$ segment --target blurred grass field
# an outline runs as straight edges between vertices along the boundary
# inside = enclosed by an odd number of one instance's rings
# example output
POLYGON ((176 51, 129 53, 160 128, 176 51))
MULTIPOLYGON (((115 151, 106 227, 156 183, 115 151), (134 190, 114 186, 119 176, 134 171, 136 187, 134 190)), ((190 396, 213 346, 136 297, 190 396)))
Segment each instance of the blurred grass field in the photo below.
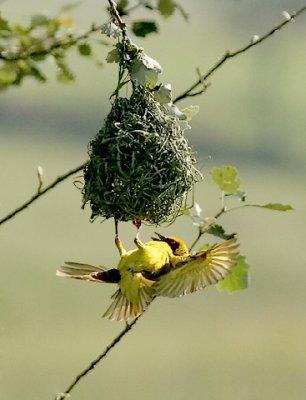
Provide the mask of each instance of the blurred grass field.
MULTIPOLYGON (((200 104, 201 109, 188 136, 198 155, 204 174, 214 165, 232 164, 237 166, 250 203, 281 202, 295 207, 293 212, 281 213, 257 209, 245 209, 225 215, 220 221, 229 232, 238 231, 242 251, 252 266, 250 288, 231 295, 209 288, 181 299, 158 299, 132 330, 96 369, 72 391, 72 399, 156 399, 263 400, 302 400, 305 396, 306 353, 305 348, 306 316, 305 266, 306 262, 304 231, 306 211, 305 192, 306 175, 305 168, 305 69, 306 59, 302 38, 305 33, 305 15, 263 45, 227 64, 212 80, 212 86, 205 95, 180 105, 200 104)), ((81 196, 70 178, 0 229, 0 398, 7 400, 52 399, 56 392, 64 390, 71 382, 112 340, 125 325, 104 320, 100 317, 109 304, 114 287, 60 279, 55 276, 56 269, 67 259, 112 267, 118 262, 112 221, 89 223, 89 210, 81 210, 81 196)), ((108 109, 107 101, 116 77, 113 65, 97 70, 90 62, 73 58, 78 81, 74 86, 62 86, 53 80, 46 86, 31 82, 2 94, 0 100, 0 215, 4 216, 32 195, 37 188, 36 165, 43 165, 46 184, 58 175, 82 163, 86 158, 87 142, 99 128, 108 109)), ((177 16, 162 23, 160 35, 141 43, 149 55, 158 59, 165 69, 163 81, 171 81, 177 95, 193 82, 197 65, 203 71, 214 63, 227 48, 236 48, 246 43, 253 34, 264 32, 280 20, 283 9, 296 9, 303 4, 298 1, 269 1, 257 7, 249 1, 190 2, 191 22, 185 23, 177 16)), ((168 228, 142 227, 141 238, 147 241, 155 230, 168 235, 181 235, 190 245, 197 233, 188 218, 182 217, 168 228)), ((206 176, 196 189, 195 196, 205 215, 213 215, 219 208, 219 193, 206 176)), ((130 224, 122 223, 119 230, 126 247, 132 247, 135 230, 130 224)), ((82 21, 90 20, 98 1, 88 1, 88 14, 83 4, 75 14, 82 21)), ((8 0, 2 8, 11 12, 12 6, 8 0)), ((29 1, 29 13, 38 5, 29 1)), ((21 7, 16 17, 27 11, 21 7)))

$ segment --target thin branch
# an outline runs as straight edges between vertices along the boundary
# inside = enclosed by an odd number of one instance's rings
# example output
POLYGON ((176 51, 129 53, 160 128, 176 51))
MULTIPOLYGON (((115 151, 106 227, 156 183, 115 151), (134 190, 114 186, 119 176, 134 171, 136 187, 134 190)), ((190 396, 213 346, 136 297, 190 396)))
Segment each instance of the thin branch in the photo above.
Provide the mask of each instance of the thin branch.
POLYGON ((214 222, 204 226, 199 226, 198 234, 194 241, 191 245, 189 249, 189 251, 193 250, 203 235, 208 231, 218 218, 222 217, 220 216, 235 208, 229 209, 224 208, 226 207, 222 207, 215 215, 212 219, 214 222))
POLYGON ((189 252, 191 252, 197 244, 201 238, 204 233, 202 232, 202 228, 201 230, 199 226, 199 228, 198 235, 194 241, 189 248, 189 252))
POLYGON ((36 50, 34 49, 31 51, 26 51, 12 55, 6 56, 4 51, 0 52, 0 59, 10 61, 25 60, 29 58, 38 57, 42 57, 50 54, 54 51, 60 48, 68 48, 73 46, 77 44, 77 43, 86 39, 91 35, 101 30, 101 26, 92 25, 92 26, 88 31, 81 35, 72 38, 57 41, 51 44, 49 48, 36 50))
POLYGON ((112 0, 108 0, 110 7, 110 13, 116 20, 122 32, 123 36, 126 36, 127 27, 125 23, 120 16, 118 11, 116 3, 112 0))
POLYGON ((194 91, 198 86, 203 85, 203 81, 207 80, 214 73, 224 64, 231 58, 233 58, 247 51, 251 48, 258 45, 270 37, 275 33, 280 30, 290 22, 294 20, 294 18, 306 11, 306 5, 299 10, 290 14, 286 12, 283 13, 286 19, 281 23, 273 28, 261 37, 254 37, 250 43, 243 47, 233 52, 227 51, 221 58, 213 67, 209 69, 207 73, 199 78, 192 86, 180 95, 174 100, 174 103, 179 101, 185 98, 194 96, 203 93, 203 89, 195 93, 194 91))
POLYGON ((222 196, 222 206, 220 210, 214 216, 211 220, 212 222, 207 224, 203 226, 199 225, 198 234, 191 246, 190 245, 189 251, 191 251, 196 245, 204 234, 208 232, 210 229, 215 223, 217 219, 221 217, 221 216, 230 212, 239 210, 243 208, 254 207, 270 209, 274 210, 283 211, 293 210, 293 208, 289 205, 275 204, 276 207, 271 207, 273 204, 262 205, 258 204, 244 204, 237 206, 229 208, 226 207, 224 203, 224 196, 222 196))
POLYGON ((45 194, 56 186, 60 183, 65 180, 69 177, 77 172, 81 171, 85 166, 87 162, 75 168, 62 175, 58 176, 54 181, 43 189, 39 188, 39 189, 36 194, 31 197, 30 199, 10 213, 6 216, 0 220, 0 225, 1 225, 14 217, 18 214, 25 209, 39 198, 45 194))
POLYGON ((63 400, 68 397, 71 392, 75 386, 79 383, 79 381, 83 378, 91 371, 105 358, 109 351, 115 347, 121 340, 132 328, 143 314, 141 314, 131 323, 126 325, 126 326, 114 339, 97 358, 92 361, 88 367, 83 370, 80 374, 78 374, 74 380, 65 392, 58 393, 55 398, 55 400, 63 400))

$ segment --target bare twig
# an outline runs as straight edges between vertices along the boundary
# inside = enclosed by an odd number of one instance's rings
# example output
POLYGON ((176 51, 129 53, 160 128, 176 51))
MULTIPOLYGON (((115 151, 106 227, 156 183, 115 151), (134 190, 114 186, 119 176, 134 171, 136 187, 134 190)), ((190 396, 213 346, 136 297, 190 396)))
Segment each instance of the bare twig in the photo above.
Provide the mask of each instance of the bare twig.
POLYGON ((43 189, 39 186, 37 193, 33 195, 30 199, 10 213, 6 216, 0 220, 0 225, 1 225, 14 217, 19 213, 25 209, 43 195, 45 194, 56 186, 60 183, 65 180, 72 175, 80 171, 85 167, 86 163, 84 163, 62 175, 58 176, 54 181, 43 189))
POLYGON ((285 20, 278 25, 273 28, 261 37, 255 37, 250 43, 239 49, 233 52, 227 51, 215 65, 207 71, 207 73, 199 78, 192 86, 180 95, 175 98, 174 103, 188 97, 192 97, 203 93, 205 89, 203 88, 195 92, 193 91, 201 85, 203 86, 203 82, 209 78, 214 73, 228 60, 237 56, 247 51, 251 48, 258 45, 273 35, 273 34, 281 29, 294 19, 296 17, 306 11, 306 5, 296 12, 290 14, 286 12, 283 13, 285 20))
POLYGON ((115 347, 121 340, 131 329, 136 323, 143 314, 141 314, 132 322, 125 327, 114 339, 97 358, 92 361, 88 367, 83 370, 80 374, 78 374, 74 380, 65 392, 58 393, 55 398, 55 400, 63 400, 68 397, 68 396, 76 385, 77 385, 82 378, 83 378, 91 371, 105 358, 109 351, 115 347))

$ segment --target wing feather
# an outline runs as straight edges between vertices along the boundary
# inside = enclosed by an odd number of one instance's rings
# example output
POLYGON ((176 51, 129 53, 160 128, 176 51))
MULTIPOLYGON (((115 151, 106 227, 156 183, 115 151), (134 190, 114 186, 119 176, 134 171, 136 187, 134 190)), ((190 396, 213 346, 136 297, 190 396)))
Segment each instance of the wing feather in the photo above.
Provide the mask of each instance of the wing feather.
POLYGON ((236 239, 234 238, 213 246, 206 250, 186 258, 168 273, 158 278, 154 286, 155 290, 155 295, 160 296, 173 297, 177 297, 191 293, 210 285, 215 284, 226 276, 231 273, 232 269, 236 264, 236 258, 238 254, 237 248, 238 246, 236 239))

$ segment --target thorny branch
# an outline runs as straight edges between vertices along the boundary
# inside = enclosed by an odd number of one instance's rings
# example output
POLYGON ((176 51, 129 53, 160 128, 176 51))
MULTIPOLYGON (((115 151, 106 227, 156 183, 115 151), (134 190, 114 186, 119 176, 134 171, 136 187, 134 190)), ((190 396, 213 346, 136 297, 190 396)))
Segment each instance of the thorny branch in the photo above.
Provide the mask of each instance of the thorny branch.
MULTIPOLYGON (((196 82, 188 89, 180 95, 174 100, 175 103, 187 97, 193 97, 202 94, 208 86, 204 82, 223 65, 228 59, 233 58, 247 51, 251 48, 258 45, 270 37, 276 32, 280 30, 297 17, 306 11, 306 5, 297 11, 290 14, 284 11, 285 20, 270 30, 265 34, 263 36, 254 38, 249 44, 233 52, 228 51, 224 55, 217 63, 202 76, 200 76, 196 82), (203 86, 198 91, 194 91, 200 86, 203 86)), ((48 191, 53 188, 76 172, 80 171, 85 165, 85 163, 68 172, 58 177, 47 187, 43 190, 39 191, 25 203, 0 220, 0 225, 6 222, 17 215, 20 212, 26 208, 48 191)), ((121 19, 116 9, 116 3, 112 0, 108 0, 113 14, 117 18, 118 15, 120 21, 125 25, 121 19)), ((69 44, 71 46, 77 43, 77 41, 89 35, 89 33, 97 30, 101 28, 94 27, 89 31, 69 44)))

